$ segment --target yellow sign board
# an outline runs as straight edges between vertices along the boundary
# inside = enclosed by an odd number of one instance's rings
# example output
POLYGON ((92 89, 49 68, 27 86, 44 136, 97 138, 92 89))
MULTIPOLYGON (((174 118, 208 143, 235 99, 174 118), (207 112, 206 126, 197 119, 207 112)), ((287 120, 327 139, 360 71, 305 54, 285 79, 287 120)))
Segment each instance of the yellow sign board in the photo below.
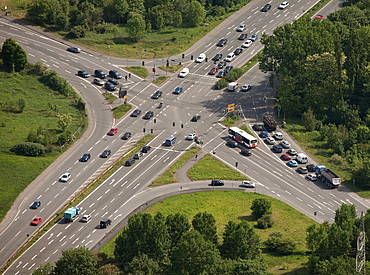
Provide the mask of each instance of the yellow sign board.
POLYGON ((227 110, 228 108, 228 112, 234 112, 235 110, 235 104, 229 104, 227 110))

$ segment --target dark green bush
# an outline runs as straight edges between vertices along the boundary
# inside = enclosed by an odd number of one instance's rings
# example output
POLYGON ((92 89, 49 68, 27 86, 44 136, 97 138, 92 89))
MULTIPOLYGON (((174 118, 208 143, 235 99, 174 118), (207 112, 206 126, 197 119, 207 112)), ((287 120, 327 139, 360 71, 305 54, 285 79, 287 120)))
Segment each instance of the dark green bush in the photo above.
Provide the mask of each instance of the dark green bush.
POLYGON ((40 156, 45 154, 45 148, 42 144, 36 143, 27 142, 19 144, 18 144, 14 146, 11 150, 13 152, 19 155, 28 156, 40 156))
POLYGON ((266 214, 264 215, 260 218, 257 221, 257 227, 261 229, 265 229, 269 228, 273 226, 274 222, 271 215, 266 214))

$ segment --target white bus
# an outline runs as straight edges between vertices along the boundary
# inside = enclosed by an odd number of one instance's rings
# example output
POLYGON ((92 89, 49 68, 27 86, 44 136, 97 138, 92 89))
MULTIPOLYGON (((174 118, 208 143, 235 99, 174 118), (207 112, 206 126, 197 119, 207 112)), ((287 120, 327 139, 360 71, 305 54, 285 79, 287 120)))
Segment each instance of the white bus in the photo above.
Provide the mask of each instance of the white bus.
POLYGON ((258 141, 255 137, 242 130, 237 127, 230 127, 228 131, 229 137, 242 144, 249 148, 252 148, 257 147, 258 141))

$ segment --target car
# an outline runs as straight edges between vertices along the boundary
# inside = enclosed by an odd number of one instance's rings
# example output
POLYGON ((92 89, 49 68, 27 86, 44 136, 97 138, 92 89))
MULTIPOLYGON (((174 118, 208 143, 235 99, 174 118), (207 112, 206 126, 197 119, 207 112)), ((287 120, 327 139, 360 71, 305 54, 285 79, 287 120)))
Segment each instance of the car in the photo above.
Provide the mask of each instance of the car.
POLYGON ((121 139, 126 140, 128 140, 131 136, 131 132, 128 132, 124 133, 124 134, 121 138, 121 139))
POLYGON ((107 135, 113 136, 118 132, 118 128, 111 128, 109 132, 108 131, 107 135))
POLYGON ((243 148, 240 153, 241 155, 246 156, 250 156, 252 153, 250 149, 245 149, 243 148))
POLYGON ((200 120, 201 116, 199 115, 194 115, 191 120, 191 121, 196 122, 199 120, 200 120))
POLYGON ((225 71, 222 70, 221 72, 220 70, 216 77, 218 78, 222 78, 225 77, 226 74, 225 71))
POLYGON ((105 228, 109 226, 110 224, 111 226, 112 221, 109 219, 104 219, 100 221, 100 228, 105 228))
POLYGON ((265 131, 264 125, 262 124, 255 124, 251 127, 256 131, 265 131))
POLYGON ((253 42, 257 40, 258 38, 258 34, 254 34, 248 39, 251 40, 253 42))
POLYGON ((177 86, 173 92, 173 94, 179 94, 183 92, 183 88, 180 86, 178 86, 178 88, 177 86))
POLYGON ((154 116, 154 115, 153 111, 147 111, 147 112, 144 116, 143 118, 145 119, 149 119, 154 116))
POLYGON ((287 153, 292 156, 297 155, 297 151, 296 150, 291 148, 291 149, 288 150, 287 153))
POLYGON ((275 143, 275 139, 271 137, 267 137, 265 141, 266 141, 267 144, 272 145, 275 143))
POLYGON ((287 149, 290 148, 290 143, 288 141, 284 140, 282 141, 280 142, 282 143, 280 143, 282 147, 287 149))
POLYGON ((91 158, 91 154, 90 153, 87 153, 83 154, 84 155, 80 158, 80 162, 86 162, 91 158))
POLYGON ((104 79, 108 76, 101 70, 95 70, 94 73, 95 76, 101 79, 104 79))
POLYGON ((208 74, 210 75, 214 75, 218 72, 218 68, 217 67, 213 67, 209 72, 208 74))
POLYGON ((271 9, 271 5, 270 4, 266 4, 261 10, 262 12, 266 12, 270 10, 271 9))
POLYGON ((248 35, 246 34, 248 33, 242 33, 242 35, 241 33, 237 39, 239 40, 243 40, 246 39, 248 35))
POLYGON ((211 186, 224 186, 224 182, 220 180, 211 180, 211 186))
POLYGON ((229 62, 233 61, 235 57, 235 55, 232 51, 232 53, 229 53, 226 57, 224 61, 229 62))
POLYGON ((233 68, 233 66, 229 66, 231 65, 227 66, 226 66, 224 70, 225 74, 226 73, 230 72, 233 68))
POLYGON ((245 41, 241 46, 243 48, 249 48, 250 46, 251 44, 252 46, 253 41, 249 39, 245 41))
POLYGON ((281 157, 281 159, 286 161, 291 160, 291 156, 288 154, 282 154, 281 157))
POLYGON ((276 140, 283 140, 283 136, 280 132, 276 132, 273 136, 275 139, 276 140))
POLYGON ((37 201, 33 202, 33 204, 29 207, 32 209, 39 209, 37 208, 41 206, 41 201, 37 201))
POLYGON ((224 38, 222 39, 218 42, 216 46, 221 47, 223 47, 225 44, 226 46, 226 44, 228 40, 224 38))
POLYGON ((110 82, 106 82, 104 85, 105 89, 109 91, 115 91, 116 89, 116 87, 110 82))
POLYGON ((250 188, 255 188, 255 183, 254 183, 251 181, 242 181, 241 185, 239 186, 243 187, 250 188))
POLYGON ((308 172, 307 168, 305 167, 298 167, 297 171, 301 174, 307 174, 308 172))
POLYGON ((280 145, 274 145, 271 150, 276 153, 282 153, 283 149, 280 145))
POLYGON ((157 91, 153 94, 151 98, 154 99, 159 99, 159 97, 161 97, 163 92, 159 90, 157 91))
POLYGON ((127 160, 126 159, 125 166, 130 166, 134 164, 135 163, 135 159, 131 158, 127 160))
POLYGON ((111 78, 106 81, 114 85, 119 85, 119 84, 118 80, 111 78))
POLYGON ((198 137, 198 134, 196 133, 190 133, 186 138, 186 140, 194 140, 195 137, 198 137))
POLYGON ((312 181, 316 181, 317 180, 317 176, 314 174, 308 174, 307 173, 306 178, 312 181))
POLYGON ((220 61, 217 66, 218 66, 219 69, 225 68, 223 67, 226 66, 227 63, 224 61, 220 61))
POLYGON ((243 32, 247 27, 247 25, 246 24, 242 24, 235 30, 238 32, 243 32))
POLYGON ((80 53, 81 51, 81 49, 77 47, 71 47, 67 48, 67 51, 75 53, 80 53))
POLYGON ((222 59, 223 55, 222 53, 219 53, 215 55, 212 59, 214 61, 218 61, 222 59))
POLYGON ((282 2, 278 8, 279 9, 284 9, 290 4, 286 1, 285 1, 283 2, 282 2))
POLYGON ((78 76, 85 78, 91 77, 90 76, 90 74, 85 71, 81 70, 79 70, 77 74, 78 74, 78 76))
POLYGON ((269 137, 269 135, 267 131, 261 131, 259 135, 261 138, 265 138, 269 137))
POLYGON ((31 225, 34 226, 35 226, 41 223, 42 221, 42 217, 34 217, 32 221, 31 220, 31 225))
POLYGON ((241 48, 237 48, 236 50, 235 48, 234 54, 237 55, 241 54, 243 51, 243 49, 241 48))
POLYGON ((182 78, 186 77, 189 73, 189 69, 187 68, 183 68, 178 75, 181 79, 182 78))
POLYGON ((315 19, 324 19, 324 16, 319 14, 315 16, 315 19))
POLYGON ((307 165, 306 166, 306 167, 309 173, 310 172, 315 172, 316 170, 316 166, 313 164, 309 164, 307 165))
POLYGON ((109 76, 115 79, 121 79, 122 77, 121 73, 120 75, 116 70, 110 70, 109 72, 109 76))
POLYGON ((145 146, 144 146, 141 151, 142 153, 146 153, 151 150, 151 146, 147 146, 149 145, 145 146))
POLYGON ((291 167, 297 167, 298 165, 298 163, 294 160, 289 160, 287 163, 288 166, 291 167))
POLYGON ((135 154, 133 158, 135 159, 138 159, 142 157, 143 155, 144 154, 140 151, 136 153, 135 154))
POLYGON ((93 83, 99 86, 103 86, 104 85, 104 81, 98 78, 95 78, 93 81, 93 83))
POLYGON ((195 61, 197 63, 201 63, 206 59, 206 55, 203 53, 201 53, 195 61))
POLYGON ((250 90, 251 90, 252 86, 253 85, 247 84, 246 84, 242 86, 241 91, 246 92, 250 90))
POLYGON ((111 150, 107 149, 103 151, 103 153, 99 156, 102 158, 106 158, 111 154, 111 150))
POLYGON ((226 145, 232 148, 238 147, 238 143, 236 141, 232 140, 228 141, 227 141, 226 145))
POLYGON ((140 115, 141 114, 141 110, 138 109, 134 110, 134 111, 131 115, 131 117, 136 117, 140 115))
POLYGON ((71 175, 71 174, 67 172, 68 173, 65 173, 62 175, 61 176, 59 179, 60 182, 66 182, 70 179, 71 175))
POLYGON ((91 215, 85 215, 81 218, 81 222, 87 222, 91 220, 91 215))

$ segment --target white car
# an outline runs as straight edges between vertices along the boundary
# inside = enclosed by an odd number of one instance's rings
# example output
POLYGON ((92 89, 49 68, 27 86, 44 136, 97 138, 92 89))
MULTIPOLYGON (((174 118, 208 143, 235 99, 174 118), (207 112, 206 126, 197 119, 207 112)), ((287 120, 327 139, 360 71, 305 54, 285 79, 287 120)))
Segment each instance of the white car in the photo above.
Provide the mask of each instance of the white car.
POLYGON ((278 8, 279 9, 284 9, 290 4, 286 1, 285 1, 283 2, 282 2, 278 8))
POLYGON ((87 222, 91 219, 91 215, 84 215, 81 220, 81 222, 87 222))
POLYGON ((206 59, 206 55, 203 53, 201 53, 195 61, 197 63, 201 63, 206 59))
POLYGON ((306 178, 312 181, 316 181, 317 179, 317 178, 315 174, 308 174, 307 173, 306 178))
POLYGON ((247 25, 246 24, 242 24, 235 30, 238 32, 243 32, 247 27, 247 25))
POLYGON ((198 137, 198 134, 194 133, 190 133, 186 138, 186 140, 194 140, 195 137, 198 137))
POLYGON ((297 155, 297 151, 294 149, 289 149, 287 152, 288 154, 292 156, 297 155))
POLYGON ((226 56, 225 60, 226 62, 230 62, 234 60, 235 56, 235 54, 234 53, 230 53, 226 56))
POLYGON ((283 136, 282 133, 278 132, 277 132, 272 136, 277 140, 283 140, 283 136))
POLYGON ((287 141, 284 140, 280 143, 282 147, 287 149, 290 148, 290 143, 287 141))
POLYGON ((249 39, 247 40, 243 43, 241 47, 244 48, 249 48, 250 45, 252 45, 253 41, 249 39))
POLYGON ((243 181, 240 186, 242 187, 251 188, 255 188, 255 183, 251 181, 243 181))
POLYGON ((177 75, 182 78, 186 77, 189 73, 189 69, 187 68, 183 68, 179 74, 177 75))
POLYGON ((71 175, 70 173, 65 173, 60 177, 59 181, 62 182, 66 182, 70 179, 71 175))
POLYGON ((271 137, 267 137, 266 140, 267 143, 271 145, 273 145, 275 143, 275 139, 271 137))

